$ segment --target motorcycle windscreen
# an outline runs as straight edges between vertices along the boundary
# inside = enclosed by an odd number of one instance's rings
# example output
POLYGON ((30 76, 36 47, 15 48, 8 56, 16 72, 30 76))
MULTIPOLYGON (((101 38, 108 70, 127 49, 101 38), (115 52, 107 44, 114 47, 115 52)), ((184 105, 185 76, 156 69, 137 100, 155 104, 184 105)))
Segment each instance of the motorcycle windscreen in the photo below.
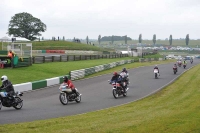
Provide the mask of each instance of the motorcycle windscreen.
POLYGON ((158 70, 156 69, 154 69, 154 73, 158 73, 158 70))
POLYGON ((1 97, 7 97, 7 92, 0 92, 1 97))

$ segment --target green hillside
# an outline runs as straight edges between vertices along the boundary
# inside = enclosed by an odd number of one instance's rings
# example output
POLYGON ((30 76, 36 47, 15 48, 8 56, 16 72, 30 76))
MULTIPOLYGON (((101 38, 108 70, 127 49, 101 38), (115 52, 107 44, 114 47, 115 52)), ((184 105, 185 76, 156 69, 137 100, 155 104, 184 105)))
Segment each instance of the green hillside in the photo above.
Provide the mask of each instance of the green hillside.
MULTIPOLYGON (((185 40, 173 40, 172 42, 172 46, 186 46, 185 40)), ((189 45, 187 45, 191 47, 195 47, 199 46, 200 48, 200 40, 190 40, 189 43, 189 45)), ((156 45, 160 45, 169 46, 169 40, 156 40, 156 45)), ((152 46, 153 42, 152 40, 142 40, 142 44, 146 44, 147 45, 152 46)), ((130 44, 138 44, 138 40, 128 40, 127 43, 130 44)), ((114 41, 114 44, 123 44, 126 42, 123 40, 121 41, 114 41)), ((101 44, 103 45, 107 44, 111 44, 111 41, 102 41, 101 44)), ((97 45, 98 44, 99 44, 97 40, 96 42, 93 43, 97 45)))
MULTIPOLYGON (((85 50, 89 51, 87 50, 96 51, 113 51, 112 49, 102 48, 96 47, 94 44, 94 46, 89 44, 79 43, 64 41, 33 41, 31 42, 32 44, 32 49, 35 50, 48 50, 46 49, 51 50, 85 50)), ((2 42, 0 45, 0 51, 2 48, 2 42)), ((5 45, 9 43, 3 42, 3 45, 5 45)), ((26 43, 26 42, 22 42, 22 43, 26 43)), ((31 43, 29 42, 27 42, 27 43, 31 43)))

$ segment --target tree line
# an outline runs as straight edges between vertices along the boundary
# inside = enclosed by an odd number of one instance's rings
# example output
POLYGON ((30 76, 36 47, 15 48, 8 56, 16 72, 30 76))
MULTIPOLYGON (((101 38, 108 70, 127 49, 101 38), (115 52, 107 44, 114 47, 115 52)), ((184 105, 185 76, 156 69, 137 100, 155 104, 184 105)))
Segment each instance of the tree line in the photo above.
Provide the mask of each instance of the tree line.
MULTIPOLYGON (((34 18, 31 14, 24 12, 22 12, 14 15, 9 22, 7 35, 12 35, 15 37, 23 37, 32 41, 36 39, 37 39, 38 36, 41 36, 41 32, 45 32, 47 30, 47 26, 39 19, 35 17, 34 18)), ((117 36, 113 35, 111 36, 107 36, 101 37, 101 35, 99 35, 98 38, 99 46, 101 43, 101 41, 110 41, 113 45, 114 43, 114 41, 120 41, 124 40, 126 45, 128 40, 133 40, 129 37, 126 36, 128 35, 122 36, 117 36)), ((185 38, 185 41, 186 45, 189 45, 189 39, 190 41, 189 34, 187 34, 185 38)), ((156 42, 156 34, 154 34, 152 38, 153 43, 155 46, 156 42)), ((169 45, 172 45, 173 41, 172 35, 170 35, 169 38, 169 45)), ((139 34, 138 43, 142 43, 142 34, 139 34)), ((78 39, 74 38, 73 41, 78 43, 82 42, 78 39)), ((92 42, 89 42, 89 38, 87 35, 86 39, 86 43, 88 44, 92 42)), ((55 41, 57 39, 54 37, 51 39, 55 41)), ((65 39, 64 35, 62 39, 65 40, 65 39)), ((59 36, 57 40, 60 40, 59 36)), ((39 39, 40 41, 40 38, 39 39)), ((42 39, 43 41, 43 38, 42 39)))

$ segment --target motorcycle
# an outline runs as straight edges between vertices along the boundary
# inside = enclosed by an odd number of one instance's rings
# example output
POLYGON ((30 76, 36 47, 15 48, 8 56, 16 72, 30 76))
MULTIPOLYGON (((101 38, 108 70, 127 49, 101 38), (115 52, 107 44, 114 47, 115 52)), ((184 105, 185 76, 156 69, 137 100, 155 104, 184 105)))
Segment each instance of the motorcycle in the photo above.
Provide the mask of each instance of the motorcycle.
POLYGON ((186 64, 183 64, 184 70, 186 68, 186 64))
POLYGON ((182 63, 180 62, 178 62, 178 66, 181 67, 182 63))
POLYGON ((157 79, 159 74, 158 70, 156 69, 154 69, 155 79, 157 79))
POLYGON ((173 67, 173 71, 175 75, 177 72, 177 67, 173 67))
POLYGON ((16 91, 12 97, 14 98, 12 98, 5 93, 0 93, 0 111, 2 107, 2 106, 7 107, 12 107, 16 109, 17 110, 21 109, 23 105, 23 100, 19 97, 23 96, 23 93, 19 92, 21 91, 16 91))
POLYGON ((193 62, 193 60, 190 60, 191 65, 193 62))
MULTIPOLYGON (((125 98, 127 96, 127 92, 129 88, 125 87, 125 89, 123 89, 121 85, 119 83, 115 82, 110 82, 110 80, 107 81, 113 86, 113 88, 112 92, 115 99, 116 99, 120 96, 123 95, 125 98)), ((127 83, 123 82, 123 85, 126 86, 126 84, 127 83)))
POLYGON ((66 84, 61 84, 59 88, 60 92, 59 98, 60 102, 64 105, 67 105, 69 101, 70 102, 77 101, 75 102, 80 103, 81 101, 81 95, 76 88, 75 88, 78 95, 77 97, 76 95, 70 88, 69 89, 67 84, 66 84))
POLYGON ((128 78, 129 74, 130 73, 122 72, 120 74, 122 77, 122 81, 126 83, 125 84, 126 88, 127 88, 130 82, 129 81, 129 76, 128 78))

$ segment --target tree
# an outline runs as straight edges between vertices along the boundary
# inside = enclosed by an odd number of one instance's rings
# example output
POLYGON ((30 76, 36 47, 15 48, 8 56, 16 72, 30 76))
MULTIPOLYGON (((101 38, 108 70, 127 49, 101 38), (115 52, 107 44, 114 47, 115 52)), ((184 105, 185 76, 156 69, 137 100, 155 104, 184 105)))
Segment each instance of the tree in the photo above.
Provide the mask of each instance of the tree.
POLYGON ((89 39, 87 35, 86 39, 87 45, 89 43, 89 39))
POLYGON ((156 40, 156 34, 154 34, 153 37, 153 43, 155 46, 156 40))
POLYGON ((139 34, 139 43, 142 43, 142 34, 139 34))
POLYGON ((172 35, 170 35, 169 40, 169 44, 172 45, 172 35))
POLYGON ((98 38, 99 45, 100 45, 101 39, 101 35, 99 35, 98 38))
POLYGON ((190 44, 189 43, 189 34, 187 34, 185 40, 186 41, 186 45, 190 44))
POLYGON ((34 17, 30 14, 25 12, 21 13, 19 13, 14 15, 11 19, 9 23, 8 30, 8 35, 12 35, 16 37, 23 37, 30 40, 34 40, 38 37, 35 36, 41 36, 40 32, 45 32, 46 30, 46 25, 39 19, 34 17))
POLYGON ((114 42, 114 36, 112 34, 111 41, 113 45, 114 42))
POLYGON ((127 44, 127 35, 125 35, 125 44, 127 44))

